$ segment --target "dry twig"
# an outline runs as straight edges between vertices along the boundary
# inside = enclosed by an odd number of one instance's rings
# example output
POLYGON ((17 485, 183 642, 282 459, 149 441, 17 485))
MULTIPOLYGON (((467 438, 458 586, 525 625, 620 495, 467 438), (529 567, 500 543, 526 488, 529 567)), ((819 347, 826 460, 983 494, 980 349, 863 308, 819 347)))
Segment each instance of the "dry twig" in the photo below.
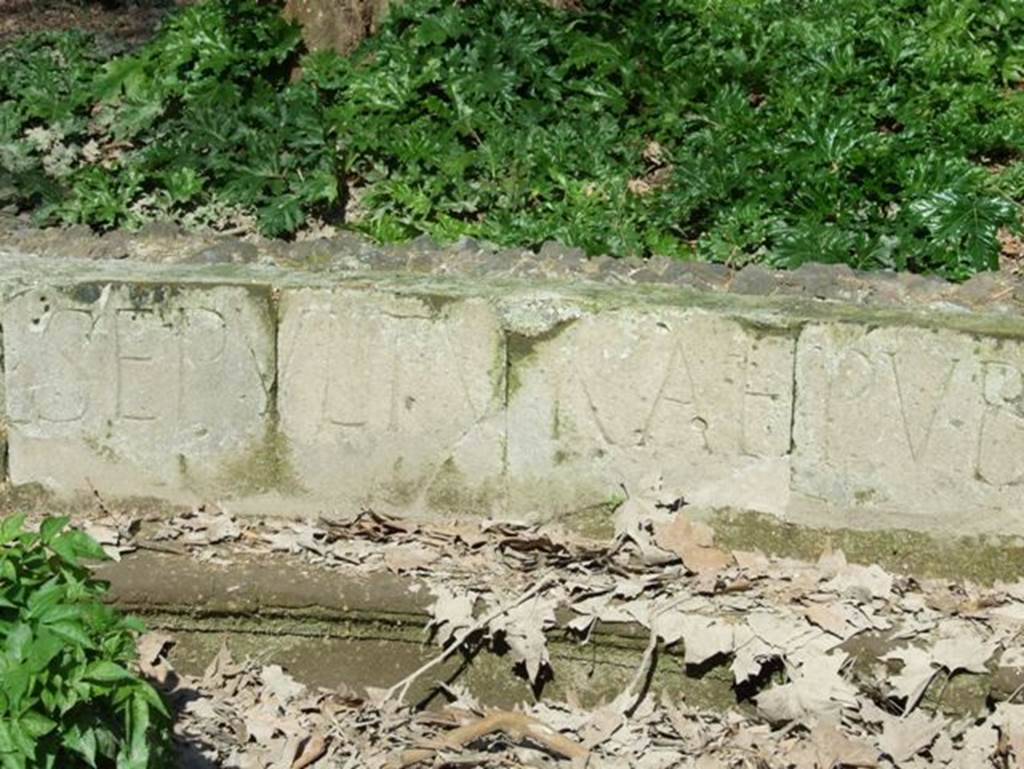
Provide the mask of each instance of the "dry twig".
POLYGON ((581 759, 589 756, 589 751, 577 742, 569 739, 536 719, 522 713, 502 710, 490 710, 481 719, 452 730, 426 747, 403 751, 400 756, 389 764, 389 769, 401 769, 432 758, 439 751, 461 749, 481 738, 495 732, 503 732, 516 742, 529 739, 555 754, 570 759, 581 759))
POLYGON ((319 733, 313 735, 306 744, 304 748, 291 765, 291 769, 305 769, 315 763, 326 754, 327 748, 327 739, 324 734, 319 733))
POLYGON ((554 577, 549 574, 541 579, 510 604, 500 607, 487 615, 468 628, 451 644, 438 655, 434 657, 408 676, 389 688, 385 693, 382 701, 390 700, 397 695, 397 700, 400 704, 404 699, 411 685, 423 674, 446 660, 458 650, 468 638, 486 627, 495 619, 540 593, 556 581, 554 577))

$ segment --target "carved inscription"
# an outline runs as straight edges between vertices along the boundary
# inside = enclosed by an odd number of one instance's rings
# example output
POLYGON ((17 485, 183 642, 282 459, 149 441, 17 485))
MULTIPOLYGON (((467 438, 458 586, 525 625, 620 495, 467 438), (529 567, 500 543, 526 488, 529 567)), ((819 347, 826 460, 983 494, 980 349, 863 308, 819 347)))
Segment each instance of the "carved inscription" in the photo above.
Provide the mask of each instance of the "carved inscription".
POLYGON ((784 334, 753 334, 733 320, 701 312, 660 308, 657 313, 609 312, 583 316, 552 337, 538 341, 527 357, 512 361, 512 377, 520 384, 509 400, 509 475, 521 488, 513 505, 529 509, 540 495, 534 484, 547 485, 552 506, 580 507, 580 488, 587 488, 595 505, 626 488, 633 494, 659 475, 666 489, 685 494, 690 501, 714 499, 716 504, 735 504, 754 509, 778 509, 786 493, 793 397, 792 380, 795 340, 784 334))
MULTIPOLYGON (((235 452, 263 431, 274 367, 274 346, 259 299, 238 288, 189 289, 170 294, 111 284, 98 291, 42 290, 23 294, 4 307, 7 406, 11 432, 11 467, 19 482, 67 478, 80 471, 82 484, 98 479, 121 463, 134 470, 155 473, 165 485, 187 475, 191 484, 215 467, 197 460, 235 452), (74 471, 54 469, 58 464, 74 461, 74 471)), ((114 473, 115 486, 123 480, 114 473)))
POLYGON ((567 333, 573 338, 572 376, 560 388, 559 401, 592 422, 596 435, 610 447, 656 447, 664 451, 684 450, 722 456, 744 454, 753 457, 777 457, 788 453, 791 400, 791 368, 785 367, 792 354, 792 340, 780 336, 755 339, 733 324, 697 315, 685 319, 621 326, 613 334, 604 318, 587 318, 567 333))
POLYGON ((14 393, 26 396, 12 399, 11 418, 12 423, 81 422, 95 410, 100 418, 144 422, 164 419, 176 426, 186 426, 196 410, 194 405, 210 397, 204 391, 223 374, 223 356, 226 343, 226 323, 220 312, 206 308, 149 309, 125 308, 106 316, 96 311, 61 309, 35 319, 22 341, 30 342, 38 360, 14 364, 31 368, 41 381, 14 393), (89 365, 107 360, 112 364, 107 372, 90 371, 89 365), (109 388, 113 390, 112 407, 105 386, 97 383, 110 376, 109 388))
POLYGON ((858 348, 840 350, 830 367, 833 373, 827 378, 827 393, 825 398, 826 456, 842 455, 851 434, 844 426, 844 421, 851 418, 869 419, 880 411, 889 414, 888 428, 884 433, 887 440, 900 444, 912 463, 927 461, 932 436, 940 414, 949 407, 950 388, 961 360, 936 355, 933 361, 914 360, 911 354, 894 349, 875 350, 870 354, 858 348))
POLYGON ((282 334, 284 345, 282 385, 289 395, 282 398, 283 411, 300 427, 304 438, 329 441, 345 436, 365 435, 371 441, 381 434, 424 430, 444 433, 460 423, 477 419, 487 407, 494 390, 470 386, 470 379, 485 380, 491 373, 465 371, 467 351, 453 344, 451 324, 423 315, 386 316, 369 309, 362 313, 358 308, 339 309, 327 305, 303 309, 282 334), (294 406, 292 395, 302 399, 302 408, 294 406))
POLYGON ((361 499, 372 492, 379 502, 401 508, 412 508, 438 489, 446 472, 468 485, 489 483, 501 470, 502 337, 493 313, 484 302, 453 302, 439 312, 418 299, 369 295, 356 291, 304 290, 286 293, 282 299, 283 317, 280 332, 279 410, 282 427, 305 487, 334 499, 361 499))
POLYGON ((976 470, 978 478, 997 486, 1018 485, 1024 483, 1024 375, 1020 366, 1000 361, 990 361, 982 364, 983 397, 985 405, 978 436, 976 470))
POLYGON ((839 325, 807 328, 799 341, 797 358, 796 461, 794 475, 799 492, 850 506, 937 512, 1001 506, 1010 498, 1024 501, 1024 347, 1018 342, 980 338, 952 331, 909 328, 868 329, 839 325))
POLYGON ((31 365, 35 368, 51 372, 49 376, 41 378, 25 387, 19 387, 16 375, 21 366, 30 366, 29 360, 21 361, 10 350, 17 344, 17 330, 7 329, 7 353, 9 374, 14 380, 8 387, 8 416, 12 424, 35 421, 57 423, 72 423, 82 420, 90 406, 90 396, 82 366, 82 353, 90 337, 93 321, 91 313, 82 310, 58 309, 47 317, 37 316, 31 319, 29 338, 36 340, 31 365), (47 344, 50 334, 68 340, 70 344, 47 344))

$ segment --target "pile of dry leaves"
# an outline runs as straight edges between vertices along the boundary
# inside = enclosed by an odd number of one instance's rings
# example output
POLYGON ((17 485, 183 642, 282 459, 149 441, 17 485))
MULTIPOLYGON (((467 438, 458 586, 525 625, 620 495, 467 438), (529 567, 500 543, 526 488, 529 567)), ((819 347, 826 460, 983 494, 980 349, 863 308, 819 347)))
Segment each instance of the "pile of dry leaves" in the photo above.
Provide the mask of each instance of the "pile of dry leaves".
POLYGON ((176 729, 190 766, 252 767, 573 766, 666 769, 670 767, 952 767, 1000 769, 1024 765, 1024 704, 1021 690, 990 694, 967 713, 943 700, 951 681, 1024 668, 1024 584, 953 584, 894 576, 878 566, 848 563, 840 551, 827 551, 815 564, 717 548, 710 528, 688 517, 671 498, 630 498, 616 513, 616 536, 611 543, 582 542, 516 523, 486 522, 429 525, 363 513, 347 521, 240 521, 208 510, 148 527, 112 517, 87 527, 116 555, 138 547, 168 549, 198 558, 230 560, 232 552, 276 552, 360 574, 384 570, 417 576, 435 593, 430 630, 438 656, 391 688, 356 693, 309 689, 272 664, 236 663, 223 651, 201 678, 176 676, 161 654, 174 639, 151 635, 144 640, 142 665, 165 684, 181 717, 176 729), (418 711, 405 701, 411 683, 427 681, 436 665, 465 646, 499 640, 522 675, 535 682, 552 663, 546 642, 553 628, 569 629, 585 645, 601 623, 629 623, 647 628, 650 640, 632 683, 614 699, 595 709, 541 699, 514 712, 489 710, 460 686, 439 685, 450 704, 445 710, 418 711), (682 647, 687 671, 727 665, 737 692, 737 706, 728 712, 702 712, 647 688, 661 649, 682 647), (885 654, 879 654, 857 641, 882 638, 885 654))

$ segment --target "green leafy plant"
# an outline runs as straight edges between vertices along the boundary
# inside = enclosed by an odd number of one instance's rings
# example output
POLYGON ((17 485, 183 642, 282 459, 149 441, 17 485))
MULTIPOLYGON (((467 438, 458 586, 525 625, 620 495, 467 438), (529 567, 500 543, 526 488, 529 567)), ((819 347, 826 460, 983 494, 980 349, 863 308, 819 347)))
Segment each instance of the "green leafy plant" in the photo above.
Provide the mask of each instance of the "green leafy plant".
POLYGON ((106 587, 94 579, 81 561, 105 557, 98 544, 81 531, 67 529, 67 518, 47 518, 37 532, 26 530, 23 515, 0 519, 0 768, 13 769, 103 767, 122 769, 147 769, 158 765, 164 756, 169 715, 156 690, 129 669, 135 654, 135 639, 142 626, 101 602, 106 587))
POLYGON ((0 195, 47 221, 82 222, 105 229, 159 218, 221 223, 226 211, 253 219, 264 234, 288 236, 315 216, 391 241, 429 234, 442 242, 469 235, 505 245, 531 245, 553 238, 595 254, 650 255, 791 267, 811 261, 840 262, 864 269, 912 270, 958 279, 998 265, 1001 238, 1020 230, 1024 184, 1024 5, 1016 0, 710 0, 586 0, 579 12, 558 11, 534 0, 410 0, 397 7, 379 33, 348 59, 329 53, 304 54, 298 33, 272 6, 248 0, 206 0, 180 10, 150 43, 128 56, 105 57, 83 36, 27 38, 0 55, 0 195), (54 61, 66 62, 51 85, 54 61))

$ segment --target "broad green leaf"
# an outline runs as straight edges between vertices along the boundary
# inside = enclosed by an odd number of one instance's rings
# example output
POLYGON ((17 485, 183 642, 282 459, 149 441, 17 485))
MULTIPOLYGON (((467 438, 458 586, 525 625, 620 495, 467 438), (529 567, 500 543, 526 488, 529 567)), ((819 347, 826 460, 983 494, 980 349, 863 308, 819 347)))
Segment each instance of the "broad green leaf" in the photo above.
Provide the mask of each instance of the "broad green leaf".
POLYGON ((51 548, 65 559, 69 564, 77 565, 79 559, 96 560, 107 560, 108 557, 102 547, 93 539, 82 531, 71 530, 58 535, 50 544, 51 548))
POLYGON ((68 524, 71 519, 63 517, 48 517, 44 519, 40 526, 40 536, 43 543, 48 545, 68 524))
POLYGON ((20 715, 19 722, 22 731, 32 738, 37 739, 51 732, 58 726, 57 722, 35 711, 29 711, 20 715))
POLYGON ((26 514, 16 514, 0 518, 0 545, 6 544, 16 537, 22 529, 26 518, 26 514))
POLYGON ((73 723, 63 730, 61 736, 61 742, 68 749, 80 755, 90 767, 96 767, 97 743, 96 732, 90 728, 82 728, 78 723, 73 723))
POLYGON ((135 680, 135 676, 124 667, 108 660, 100 660, 87 666, 84 672, 83 678, 87 680, 105 683, 111 683, 135 680))
POLYGON ((88 649, 94 648, 94 642, 90 636, 79 622, 69 621, 63 621, 50 624, 45 626, 55 634, 83 648, 88 649))

